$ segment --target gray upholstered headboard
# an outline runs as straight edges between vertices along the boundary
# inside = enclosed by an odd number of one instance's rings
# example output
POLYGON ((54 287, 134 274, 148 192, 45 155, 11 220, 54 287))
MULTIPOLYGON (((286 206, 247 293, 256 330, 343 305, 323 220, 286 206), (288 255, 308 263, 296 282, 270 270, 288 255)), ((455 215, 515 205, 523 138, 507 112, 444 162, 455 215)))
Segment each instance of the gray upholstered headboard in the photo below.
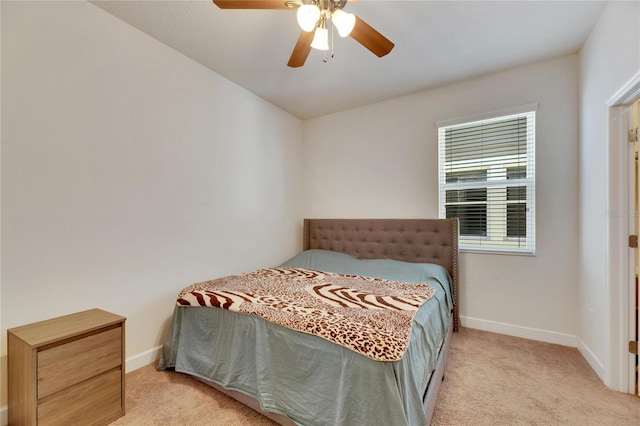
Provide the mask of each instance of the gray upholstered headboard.
POLYGON ((458 308, 459 304, 458 283, 459 279, 458 262, 458 219, 304 219, 303 250, 320 249, 342 252, 361 258, 386 258, 410 262, 438 264, 446 268, 451 276, 455 303, 453 313, 454 331, 458 331, 459 321, 458 308))

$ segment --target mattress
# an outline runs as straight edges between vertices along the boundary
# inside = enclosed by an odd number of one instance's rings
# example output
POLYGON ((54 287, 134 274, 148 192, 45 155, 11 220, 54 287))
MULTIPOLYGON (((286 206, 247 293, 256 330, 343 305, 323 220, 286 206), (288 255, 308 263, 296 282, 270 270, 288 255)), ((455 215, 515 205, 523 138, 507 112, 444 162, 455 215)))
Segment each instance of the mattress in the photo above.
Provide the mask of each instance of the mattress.
POLYGON ((424 425, 426 421, 422 401, 431 374, 436 364, 438 352, 450 322, 453 303, 449 276, 445 269, 438 265, 409 263, 386 259, 361 260, 345 254, 321 250, 308 250, 285 262, 282 266, 351 274, 416 283, 428 282, 436 292, 419 310, 414 317, 409 345, 401 360, 390 362, 376 361, 316 336, 298 332, 270 323, 261 318, 216 308, 176 306, 161 356, 159 370, 173 369, 242 393, 258 400, 263 410, 285 415, 299 425, 424 425))

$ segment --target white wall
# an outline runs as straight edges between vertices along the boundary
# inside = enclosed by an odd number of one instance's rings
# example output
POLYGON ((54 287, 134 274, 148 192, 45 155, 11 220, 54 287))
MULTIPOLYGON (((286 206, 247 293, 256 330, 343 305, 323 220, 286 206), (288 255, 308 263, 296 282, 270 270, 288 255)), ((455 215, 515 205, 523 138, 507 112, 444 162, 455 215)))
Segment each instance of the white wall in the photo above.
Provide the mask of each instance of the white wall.
POLYGON ((127 317, 127 355, 131 363, 151 362, 179 290, 189 283, 281 262, 298 251, 301 238, 300 169, 303 122, 86 2, 2 2, 2 211, 2 274, 1 278, 2 394, 1 406, 6 405, 6 328, 98 306, 127 317))
POLYGON ((435 121, 538 102, 537 149, 537 256, 462 254, 462 314, 467 325, 565 344, 575 344, 574 334, 602 367, 607 362, 610 309, 601 291, 606 291, 605 255, 606 157, 604 103, 639 69, 638 2, 614 2, 608 6, 578 58, 569 56, 495 74, 302 123, 268 103, 93 6, 83 2, 2 2, 1 206, 1 406, 6 404, 6 328, 92 307, 100 307, 127 316, 127 354, 134 364, 150 358, 158 345, 177 291, 190 282, 278 262, 298 250, 300 217, 435 217, 437 213, 437 146, 435 121), (307 198, 300 200, 302 179, 307 198), (580 108, 580 141, 578 137, 578 104, 580 108))
POLYGON ((611 325, 613 316, 617 314, 617 310, 611 307, 609 297, 611 284, 607 267, 607 258, 610 252, 606 230, 608 221, 628 220, 626 216, 611 217, 607 215, 609 191, 612 183, 606 167, 614 171, 622 164, 607 164, 608 152, 606 129, 606 102, 640 70, 640 2, 610 2, 603 12, 597 24, 582 49, 580 55, 580 218, 578 332, 583 352, 606 384, 611 385, 612 343, 611 325))
POLYGON ((576 322, 577 272, 578 206, 578 57, 574 55, 503 72, 305 122, 305 217, 438 217, 437 121, 492 111, 537 102, 539 106, 537 117, 537 207, 537 256, 496 255, 469 253, 462 254, 461 313, 464 325, 575 346, 576 322))

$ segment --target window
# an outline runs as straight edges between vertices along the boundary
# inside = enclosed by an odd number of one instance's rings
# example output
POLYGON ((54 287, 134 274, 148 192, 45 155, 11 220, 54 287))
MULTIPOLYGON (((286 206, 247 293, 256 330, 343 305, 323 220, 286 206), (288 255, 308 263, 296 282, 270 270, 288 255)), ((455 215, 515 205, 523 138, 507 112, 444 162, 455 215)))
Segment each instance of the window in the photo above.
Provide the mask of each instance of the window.
POLYGON ((460 218, 460 249, 497 252, 535 253, 535 111, 538 105, 528 105, 517 109, 493 115, 438 123, 439 157, 439 178, 440 190, 439 209, 441 218, 460 218))

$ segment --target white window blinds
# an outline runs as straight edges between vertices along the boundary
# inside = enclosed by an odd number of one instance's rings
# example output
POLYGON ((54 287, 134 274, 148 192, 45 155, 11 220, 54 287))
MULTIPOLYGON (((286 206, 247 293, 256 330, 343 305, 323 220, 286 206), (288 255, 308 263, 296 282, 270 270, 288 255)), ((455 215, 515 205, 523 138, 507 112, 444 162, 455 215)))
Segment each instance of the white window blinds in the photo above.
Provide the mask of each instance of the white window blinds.
POLYGON ((469 250, 535 253, 535 110, 449 125, 438 125, 439 149, 439 209, 441 218, 458 217, 460 222, 460 248, 469 250))

